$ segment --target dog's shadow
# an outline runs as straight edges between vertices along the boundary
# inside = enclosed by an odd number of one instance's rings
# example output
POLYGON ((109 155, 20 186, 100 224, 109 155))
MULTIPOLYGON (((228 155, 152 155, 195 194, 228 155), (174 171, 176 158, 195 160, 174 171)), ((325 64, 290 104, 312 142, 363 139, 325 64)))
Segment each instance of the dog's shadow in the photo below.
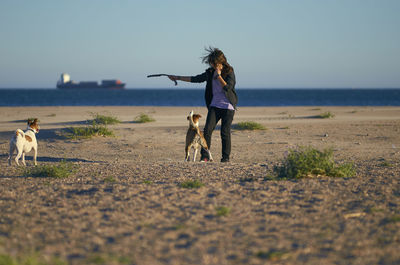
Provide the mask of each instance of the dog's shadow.
MULTIPOLYGON (((103 161, 96 161, 83 159, 75 158, 63 158, 55 157, 39 156, 38 154, 37 161, 38 162, 49 162, 53 163, 66 162, 79 163, 77 162, 84 163, 106 163, 103 161)), ((25 158, 26 161, 33 161, 33 156, 28 154, 27 154, 25 158)), ((6 159, 8 158, 8 154, 0 154, 0 158, 4 158, 6 159)), ((13 157, 14 159, 15 157, 15 152, 13 157)))

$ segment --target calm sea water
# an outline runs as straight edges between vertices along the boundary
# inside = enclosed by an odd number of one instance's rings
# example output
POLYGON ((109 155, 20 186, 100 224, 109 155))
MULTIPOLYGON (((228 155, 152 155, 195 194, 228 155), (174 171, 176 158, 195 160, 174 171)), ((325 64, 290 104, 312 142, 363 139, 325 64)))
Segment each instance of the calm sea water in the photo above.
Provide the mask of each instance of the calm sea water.
MULTIPOLYGON (((45 89, 0 89, 0 106, 111 106, 204 106, 204 89, 130 89, 117 91, 107 90, 67 90, 45 89)), ((237 89, 239 101, 238 106, 354 106, 400 106, 400 89, 237 89)))

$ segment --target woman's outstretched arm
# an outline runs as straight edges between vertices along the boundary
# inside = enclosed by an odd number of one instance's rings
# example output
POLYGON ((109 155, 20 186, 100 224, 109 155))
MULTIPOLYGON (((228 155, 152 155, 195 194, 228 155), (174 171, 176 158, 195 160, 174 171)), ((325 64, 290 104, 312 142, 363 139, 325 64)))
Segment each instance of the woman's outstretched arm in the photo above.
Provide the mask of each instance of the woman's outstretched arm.
POLYGON ((168 78, 173 81, 178 81, 178 80, 180 81, 191 82, 191 76, 180 76, 172 75, 168 75, 168 78))

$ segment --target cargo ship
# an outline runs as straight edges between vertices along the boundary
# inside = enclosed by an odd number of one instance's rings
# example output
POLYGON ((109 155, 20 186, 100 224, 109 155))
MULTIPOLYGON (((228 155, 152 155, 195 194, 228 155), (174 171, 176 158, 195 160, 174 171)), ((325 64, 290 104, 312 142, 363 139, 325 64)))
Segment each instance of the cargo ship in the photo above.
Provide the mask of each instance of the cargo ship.
POLYGON ((60 78, 60 79, 57 83, 57 88, 60 89, 124 89, 125 87, 125 83, 123 83, 119 80, 115 79, 109 80, 102 80, 100 84, 96 81, 92 81, 76 82, 72 80, 71 79, 69 74, 63 73, 60 78))

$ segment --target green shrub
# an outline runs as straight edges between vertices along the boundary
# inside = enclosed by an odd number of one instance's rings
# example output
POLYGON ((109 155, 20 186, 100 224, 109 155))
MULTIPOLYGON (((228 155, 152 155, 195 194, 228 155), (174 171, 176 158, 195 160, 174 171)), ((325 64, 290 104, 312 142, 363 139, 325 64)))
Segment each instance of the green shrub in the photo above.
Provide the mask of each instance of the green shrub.
POLYGON ((249 122, 241 122, 237 123, 236 128, 240 130, 266 130, 266 128, 262 125, 258 123, 251 121, 247 121, 249 122))
POLYGON ((335 117, 336 116, 332 113, 328 111, 329 112, 325 112, 321 114, 317 115, 317 117, 323 119, 327 119, 335 117))
POLYGON ((112 116, 108 116, 102 115, 96 113, 92 113, 93 119, 94 117, 93 121, 97 124, 108 125, 118 124, 122 122, 117 118, 112 116))
POLYGON ((129 258, 124 256, 120 256, 112 254, 102 253, 104 254, 93 254, 89 256, 86 258, 86 262, 84 264, 131 264, 134 262, 129 258))
POLYGON ((253 182, 257 180, 256 178, 252 177, 241 177, 238 181, 241 183, 249 182, 253 182))
POLYGON ((77 168, 77 166, 69 162, 67 162, 63 161, 55 165, 39 165, 34 167, 26 168, 23 173, 25 176, 32 177, 39 177, 60 178, 65 178, 76 172, 77 168))
POLYGON ((288 254, 284 251, 258 251, 256 254, 257 257, 261 259, 264 259, 272 261, 277 261, 281 259, 288 254))
POLYGON ((0 264, 3 265, 15 265, 19 264, 15 261, 15 259, 10 256, 11 255, 0 254, 0 264))
POLYGON ((154 183, 150 180, 145 180, 144 179, 143 184, 147 184, 150 185, 154 183))
POLYGON ((391 223, 396 223, 400 222, 400 215, 394 215, 392 216, 387 218, 386 220, 391 223))
POLYGON ((204 185, 203 183, 198 180, 190 180, 183 182, 178 185, 182 188, 187 188, 191 189, 203 187, 204 185))
MULTIPOLYGON (((61 259, 57 257, 52 257, 51 256, 50 261, 46 261, 44 257, 41 255, 35 253, 33 254, 26 254, 22 256, 16 257, 12 257, 11 255, 5 254, 0 254, 0 265, 64 265, 68 264, 66 261, 61 259)), ((47 260, 49 259, 48 257, 47 260)))
POLYGON ((134 122, 139 123, 144 123, 153 122, 156 120, 154 119, 150 116, 146 114, 143 113, 139 115, 135 118, 134 122))
POLYGON ((229 215, 229 214, 231 210, 229 207, 222 206, 216 207, 216 210, 215 208, 217 216, 225 216, 229 215))
POLYGON ((103 137, 110 136, 114 136, 114 135, 113 131, 107 128, 106 126, 97 124, 95 121, 92 121, 92 124, 84 127, 73 127, 69 128, 69 132, 67 135, 67 137, 75 139, 86 138, 90 138, 94 136, 105 136, 103 137))
POLYGON ((379 167, 393 167, 393 164, 383 158, 377 160, 381 163, 378 164, 379 167))
POLYGON ((106 177, 104 180, 104 182, 108 183, 112 183, 116 182, 116 179, 112 176, 108 176, 110 177, 106 177))
POLYGON ((274 171, 277 175, 278 178, 297 179, 307 177, 319 176, 320 175, 334 177, 351 177, 355 175, 355 169, 353 163, 346 163, 338 166, 334 161, 333 156, 333 149, 327 149, 322 152, 311 147, 301 147, 297 150, 293 149, 289 150, 289 154, 282 162, 280 166, 275 166, 274 171))

